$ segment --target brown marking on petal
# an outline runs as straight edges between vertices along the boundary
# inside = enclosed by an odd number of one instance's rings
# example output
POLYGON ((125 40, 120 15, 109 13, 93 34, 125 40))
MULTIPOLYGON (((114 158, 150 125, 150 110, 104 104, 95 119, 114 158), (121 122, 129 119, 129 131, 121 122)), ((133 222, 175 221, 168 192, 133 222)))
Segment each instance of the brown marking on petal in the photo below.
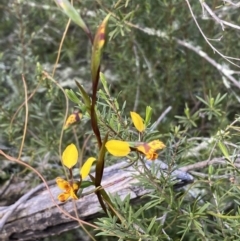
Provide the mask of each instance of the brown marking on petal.
POLYGON ((106 33, 102 32, 98 35, 98 40, 101 41, 101 40, 105 40, 105 34, 106 33))
POLYGON ((145 155, 148 160, 155 160, 158 156, 158 155, 155 151, 154 149, 150 149, 148 152, 148 153, 145 154, 145 155))
POLYGON ((155 151, 152 155, 151 159, 149 160, 153 160, 157 159, 158 155, 155 151))
POLYGON ((64 190, 67 192, 69 192, 71 188, 70 184, 69 183, 65 183, 64 186, 64 190))
POLYGON ((100 49, 104 46, 106 37, 105 35, 106 29, 106 24, 105 22, 101 24, 98 29, 96 34, 94 42, 94 46, 98 49, 100 49))
POLYGON ((143 143, 136 147, 137 149, 138 150, 144 154, 147 154, 151 149, 151 147, 147 144, 149 143, 143 143))
POLYGON ((81 120, 82 116, 82 114, 78 112, 74 113, 75 115, 75 121, 77 122, 81 120))
POLYGON ((67 187, 68 189, 70 185, 69 184, 67 181, 59 177, 57 177, 56 180, 56 182, 59 188, 63 190, 66 190, 67 187))
POLYGON ((76 113, 71 114, 67 119, 64 127, 65 129, 69 127, 70 125, 75 123, 81 120, 82 116, 82 114, 78 112, 74 112, 76 113))
POLYGON ((97 34, 97 36, 99 36, 103 34, 105 34, 106 26, 106 24, 101 24, 98 29, 97 34))
POLYGON ((105 42, 105 33, 100 33, 98 36, 98 45, 100 49, 102 48, 105 42))
POLYGON ((60 202, 64 202, 70 197, 70 193, 67 193, 65 192, 60 194, 59 193, 58 197, 57 197, 60 202))

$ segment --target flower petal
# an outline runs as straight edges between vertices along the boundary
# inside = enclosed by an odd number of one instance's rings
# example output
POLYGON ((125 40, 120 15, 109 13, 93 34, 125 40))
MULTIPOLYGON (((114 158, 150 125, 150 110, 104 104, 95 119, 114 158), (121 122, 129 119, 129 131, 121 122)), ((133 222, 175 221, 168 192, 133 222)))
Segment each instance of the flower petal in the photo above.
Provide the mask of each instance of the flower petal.
POLYGON ((162 149, 166 147, 163 142, 162 142, 158 140, 155 140, 148 143, 148 145, 152 148, 156 150, 158 150, 162 149))
POLYGON ((148 160, 155 160, 158 156, 158 154, 157 154, 155 149, 151 148, 148 144, 149 143, 146 143, 142 144, 135 148, 139 151, 145 155, 148 160))
POLYGON ((72 184, 72 188, 74 191, 78 191, 78 190, 80 186, 80 182, 76 181, 72 184))
POLYGON ((91 167, 93 163, 96 159, 96 158, 91 157, 87 159, 87 160, 83 165, 80 171, 80 176, 81 174, 82 179, 85 179, 88 175, 90 171, 91 167))
POLYGON ((106 149, 107 147, 108 152, 115 156, 124 156, 128 155, 130 151, 131 151, 128 143, 123 141, 117 140, 112 140, 108 141, 105 145, 106 149))
POLYGON ((65 129, 67 129, 70 125, 75 123, 81 120, 82 116, 82 114, 80 113, 74 113, 69 116, 68 117, 65 123, 64 128, 65 129))
POLYGON ((134 125, 136 129, 140 132, 144 131, 145 130, 145 126, 143 122, 143 120, 139 114, 135 112, 130 112, 131 118, 134 125))
POLYGON ((153 160, 157 159, 158 155, 155 151, 156 150, 152 149, 147 153, 145 154, 147 155, 145 155, 148 160, 153 160))
POLYGON ((136 143, 135 145, 136 149, 145 155, 147 159, 151 160, 155 160, 158 156, 158 153, 157 155, 156 150, 160 150, 164 148, 165 148, 165 146, 162 142, 158 140, 154 140, 154 141, 147 143, 136 143))
POLYGON ((62 161, 65 166, 70 169, 77 163, 78 157, 78 151, 75 145, 73 144, 71 144, 67 146, 62 155, 62 161))
POLYGON ((64 202, 70 197, 70 193, 67 193, 65 192, 60 194, 59 193, 58 197, 57 197, 60 202, 64 202))
POLYGON ((68 191, 71 187, 68 181, 65 180, 60 177, 57 177, 56 180, 56 182, 59 188, 63 190, 68 191))
POLYGON ((77 200, 78 198, 76 194, 76 190, 75 192, 72 188, 70 191, 70 197, 71 195, 72 199, 77 200))

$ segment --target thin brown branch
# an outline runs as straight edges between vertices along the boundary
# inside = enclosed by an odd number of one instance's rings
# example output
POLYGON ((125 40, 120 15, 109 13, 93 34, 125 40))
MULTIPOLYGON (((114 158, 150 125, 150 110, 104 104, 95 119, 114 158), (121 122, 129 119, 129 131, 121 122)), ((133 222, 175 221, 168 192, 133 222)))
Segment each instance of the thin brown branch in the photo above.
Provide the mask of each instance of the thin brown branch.
MULTIPOLYGON (((188 0, 185 0, 186 2, 192 17, 196 25, 204 39, 212 49, 214 51, 217 53, 223 58, 230 63, 238 67, 240 67, 240 66, 233 62, 232 62, 228 56, 226 56, 216 49, 210 42, 204 33, 199 24, 194 14, 191 6, 188 0)), ((239 60, 238 58, 237 60, 239 60)))
POLYGON ((226 69, 221 65, 219 64, 213 59, 208 56, 207 53, 203 52, 199 47, 196 47, 189 43, 185 41, 180 40, 176 40, 178 44, 187 48, 193 51, 210 63, 212 65, 228 79, 237 87, 240 88, 240 84, 238 80, 236 80, 231 74, 230 75, 231 71, 226 69))
POLYGON ((213 158, 212 160, 207 160, 199 162, 189 165, 179 168, 181 171, 188 172, 192 170, 199 170, 209 166, 210 165, 232 165, 237 168, 240 168, 240 163, 237 162, 240 160, 235 160, 235 162, 233 163, 229 163, 225 158, 221 157, 217 158, 213 158))

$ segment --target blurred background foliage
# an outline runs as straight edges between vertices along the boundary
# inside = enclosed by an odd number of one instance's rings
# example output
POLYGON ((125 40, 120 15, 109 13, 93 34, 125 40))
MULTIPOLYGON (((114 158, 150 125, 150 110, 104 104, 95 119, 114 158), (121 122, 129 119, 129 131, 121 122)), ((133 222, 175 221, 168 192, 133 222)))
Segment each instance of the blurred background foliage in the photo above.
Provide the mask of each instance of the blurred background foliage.
MULTIPOLYGON (((196 138, 196 145, 206 138, 210 137, 231 123, 239 112, 240 91, 223 76, 217 68, 207 62, 204 58, 193 51, 178 44, 177 40, 181 40, 192 44, 198 50, 204 51, 211 58, 226 69, 232 69, 234 78, 239 78, 239 67, 232 65, 211 49, 202 36, 193 19, 185 1, 173 0, 133 0, 103 0, 76 1, 74 3, 75 8, 81 11, 81 15, 93 33, 107 13, 111 12, 113 16, 109 22, 109 40, 104 52, 102 64, 102 71, 107 78, 112 96, 117 97, 120 106, 126 101, 126 115, 133 109, 144 117, 146 105, 150 105, 154 111, 152 120, 156 120, 169 106, 172 110, 166 114, 157 129, 165 136, 165 141, 173 142, 185 137, 182 148, 186 151, 194 145, 188 138, 196 138), (205 109, 206 105, 201 99, 207 101, 211 97, 223 96, 226 92, 227 94, 215 108, 219 108, 219 113, 210 118, 205 109), (194 123, 187 125, 186 108, 194 123), (181 132, 173 132, 177 125, 180 125, 181 132), (155 34, 146 34, 146 29, 155 34)), ((24 102, 24 92, 22 78, 22 73, 27 83, 28 95, 34 94, 29 101, 29 119, 24 148, 24 159, 39 170, 49 180, 63 173, 60 167, 58 145, 66 107, 66 102, 63 93, 54 83, 40 78, 37 69, 37 62, 48 72, 52 73, 61 39, 68 20, 66 16, 59 10, 54 1, 2 0, 0 4, 0 101, 0 143, 10 154, 17 155, 23 133, 25 114, 24 108, 20 109, 13 120, 14 115, 18 109, 24 102)), ((74 80, 78 80, 91 95, 90 66, 91 46, 85 33, 75 24, 71 23, 64 41, 60 59, 54 78, 63 87, 77 91, 74 80)), ((191 5, 194 13, 204 33, 215 47, 226 56, 239 57, 239 31, 228 26, 224 29, 204 11, 198 1, 192 1, 191 5)), ((212 0, 207 4, 225 20, 239 25, 240 21, 239 8, 226 4, 219 0, 212 0)), ((80 125, 65 132, 63 139, 64 147, 70 142, 78 140, 80 147, 85 139, 86 130, 90 130, 89 122, 83 120, 80 125)), ((14 173, 24 179, 32 177, 30 172, 27 176, 23 169, 14 163, 3 162, 0 178, 0 182, 4 182, 14 173)), ((184 165, 209 158, 209 149, 205 149, 200 156, 184 159, 175 159, 178 164, 184 165)), ((94 153, 96 148, 93 142, 87 149, 87 153, 94 153)), ((232 135, 230 141, 237 142, 238 135, 232 135)), ((70 113, 75 110, 74 104, 70 102, 70 113)), ((184 240, 198 240, 189 238, 184 240)))

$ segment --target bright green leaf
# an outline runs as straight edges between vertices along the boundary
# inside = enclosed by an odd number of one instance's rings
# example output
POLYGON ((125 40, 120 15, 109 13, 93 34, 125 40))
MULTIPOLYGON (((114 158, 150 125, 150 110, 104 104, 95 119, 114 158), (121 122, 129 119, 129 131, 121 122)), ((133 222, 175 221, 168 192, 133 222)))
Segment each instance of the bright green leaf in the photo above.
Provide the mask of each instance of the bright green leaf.
POLYGON ((147 127, 151 119, 152 113, 153 112, 151 107, 149 106, 147 106, 146 109, 145 124, 147 127))
POLYGON ((55 0, 56 4, 60 7, 61 7, 65 14, 74 22, 78 25, 87 33, 89 33, 89 29, 88 28, 81 17, 78 13, 77 11, 71 4, 68 0, 55 0))
POLYGON ((90 186, 94 185, 94 183, 90 181, 82 181, 80 187, 80 188, 84 189, 82 188, 86 188, 90 186))
POLYGON ((81 93, 81 97, 82 97, 87 111, 90 116, 91 114, 91 100, 88 94, 87 93, 78 81, 75 81, 76 85, 78 86, 79 90, 81 93))
POLYGON ((219 147, 221 151, 226 159, 230 160, 230 158, 229 153, 227 148, 223 142, 219 141, 218 144, 219 147))

